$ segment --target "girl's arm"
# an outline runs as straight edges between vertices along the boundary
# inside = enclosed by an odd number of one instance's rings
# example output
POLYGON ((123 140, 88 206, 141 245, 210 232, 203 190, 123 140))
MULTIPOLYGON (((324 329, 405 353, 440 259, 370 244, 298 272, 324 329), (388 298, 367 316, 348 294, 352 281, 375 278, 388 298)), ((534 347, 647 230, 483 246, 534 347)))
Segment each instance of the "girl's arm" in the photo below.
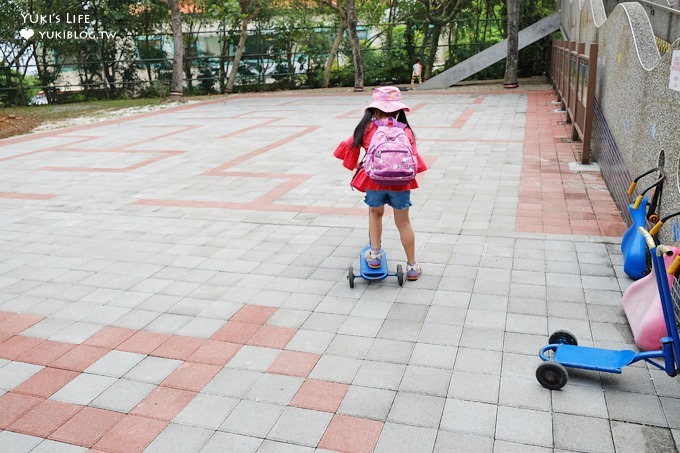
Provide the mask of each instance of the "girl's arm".
POLYGON ((353 170, 357 168, 360 152, 360 148, 354 147, 353 144, 353 137, 346 140, 341 142, 336 148, 333 154, 337 158, 343 161, 343 166, 349 170, 353 170))

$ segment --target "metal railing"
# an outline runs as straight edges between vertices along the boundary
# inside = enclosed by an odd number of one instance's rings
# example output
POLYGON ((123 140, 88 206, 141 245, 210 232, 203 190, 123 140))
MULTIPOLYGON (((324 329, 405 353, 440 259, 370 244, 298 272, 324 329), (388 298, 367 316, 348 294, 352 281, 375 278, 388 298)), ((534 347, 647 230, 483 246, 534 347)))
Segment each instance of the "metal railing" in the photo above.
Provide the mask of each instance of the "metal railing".
POLYGON ((586 44, 566 41, 553 41, 549 75, 562 107, 567 113, 567 124, 572 124, 572 140, 579 140, 583 143, 582 150, 581 163, 586 164, 590 163, 591 149, 591 140, 595 94, 597 59, 597 44, 589 44, 589 53, 585 54, 586 44), (591 61, 595 63, 591 66, 591 61))

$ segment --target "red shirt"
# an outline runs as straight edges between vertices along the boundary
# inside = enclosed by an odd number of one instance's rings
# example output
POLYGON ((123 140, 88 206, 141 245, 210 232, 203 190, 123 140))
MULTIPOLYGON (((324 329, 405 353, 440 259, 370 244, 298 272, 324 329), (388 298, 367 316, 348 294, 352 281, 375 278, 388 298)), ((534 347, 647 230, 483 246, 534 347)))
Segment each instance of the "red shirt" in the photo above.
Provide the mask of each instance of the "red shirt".
MULTIPOLYGON (((364 193, 367 190, 377 190, 404 191, 418 188, 418 183, 415 179, 404 185, 392 186, 387 186, 376 183, 367 176, 363 168, 361 168, 352 181, 351 186, 364 193)), ((334 151, 334 156, 343 161, 343 166, 350 170, 356 170, 359 160, 361 148, 353 146, 353 137, 350 138, 340 143, 334 151)), ((416 143, 411 129, 407 126, 404 130, 411 144, 414 155, 417 161, 417 172, 420 173, 428 169, 425 163, 418 153, 416 143)), ((371 139, 377 128, 372 121, 366 129, 363 139, 362 148, 367 149, 370 143, 371 139)))

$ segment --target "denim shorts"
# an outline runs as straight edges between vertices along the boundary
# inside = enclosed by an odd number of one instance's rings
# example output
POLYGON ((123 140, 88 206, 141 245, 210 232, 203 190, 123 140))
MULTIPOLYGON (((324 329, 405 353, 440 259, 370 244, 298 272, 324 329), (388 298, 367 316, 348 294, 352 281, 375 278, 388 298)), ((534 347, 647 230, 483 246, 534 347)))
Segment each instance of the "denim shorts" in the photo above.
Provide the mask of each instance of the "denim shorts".
POLYGON ((403 191, 373 190, 366 190, 364 202, 370 207, 380 207, 387 204, 394 209, 401 210, 409 208, 412 204, 410 198, 410 190, 403 191))

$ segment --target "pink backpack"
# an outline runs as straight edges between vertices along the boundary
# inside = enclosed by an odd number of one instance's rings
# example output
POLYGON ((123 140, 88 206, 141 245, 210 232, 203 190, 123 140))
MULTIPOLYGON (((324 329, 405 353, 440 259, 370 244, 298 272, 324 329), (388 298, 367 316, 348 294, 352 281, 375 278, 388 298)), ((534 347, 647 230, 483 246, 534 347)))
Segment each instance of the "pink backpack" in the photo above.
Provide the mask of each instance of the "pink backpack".
POLYGON ((404 130, 406 125, 391 118, 386 120, 375 121, 377 128, 370 142, 363 165, 365 171, 369 178, 381 185, 404 185, 416 178, 417 170, 417 162, 409 139, 404 130))

